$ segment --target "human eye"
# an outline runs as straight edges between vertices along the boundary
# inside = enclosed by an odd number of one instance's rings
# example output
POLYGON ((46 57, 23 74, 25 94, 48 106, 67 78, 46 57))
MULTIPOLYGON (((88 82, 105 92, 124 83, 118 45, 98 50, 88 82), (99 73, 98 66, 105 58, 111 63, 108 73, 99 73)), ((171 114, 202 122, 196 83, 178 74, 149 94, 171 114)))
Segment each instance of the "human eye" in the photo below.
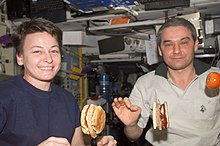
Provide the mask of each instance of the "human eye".
POLYGON ((189 44, 191 40, 187 37, 187 38, 182 39, 180 42, 181 45, 185 45, 189 44))
POLYGON ((32 53, 35 54, 41 54, 42 52, 42 47, 38 46, 35 46, 31 48, 32 53))
POLYGON ((180 44, 184 45, 189 43, 189 41, 181 41, 180 44))
POLYGON ((170 47, 174 45, 171 43, 164 43, 165 48, 166 47, 170 47))
POLYGON ((40 54, 42 52, 39 50, 34 50, 33 53, 36 54, 40 54))
POLYGON ((54 54, 60 54, 60 52, 59 48, 54 48, 50 51, 54 54))
POLYGON ((57 50, 53 50, 50 52, 55 53, 59 53, 59 51, 57 50))

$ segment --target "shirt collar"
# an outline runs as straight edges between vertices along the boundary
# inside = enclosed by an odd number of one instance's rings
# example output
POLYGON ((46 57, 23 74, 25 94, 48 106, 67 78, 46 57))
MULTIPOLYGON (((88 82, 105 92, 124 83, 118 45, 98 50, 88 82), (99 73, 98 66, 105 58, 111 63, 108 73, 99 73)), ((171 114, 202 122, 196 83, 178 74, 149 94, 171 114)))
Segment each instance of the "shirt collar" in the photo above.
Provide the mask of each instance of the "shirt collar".
MULTIPOLYGON (((211 65, 205 63, 197 59, 194 59, 194 64, 195 70, 197 75, 199 75, 203 73, 212 67, 211 66, 211 65)), ((161 76, 165 78, 167 78, 167 67, 164 62, 162 63, 157 67, 155 71, 155 75, 157 75, 161 76)))

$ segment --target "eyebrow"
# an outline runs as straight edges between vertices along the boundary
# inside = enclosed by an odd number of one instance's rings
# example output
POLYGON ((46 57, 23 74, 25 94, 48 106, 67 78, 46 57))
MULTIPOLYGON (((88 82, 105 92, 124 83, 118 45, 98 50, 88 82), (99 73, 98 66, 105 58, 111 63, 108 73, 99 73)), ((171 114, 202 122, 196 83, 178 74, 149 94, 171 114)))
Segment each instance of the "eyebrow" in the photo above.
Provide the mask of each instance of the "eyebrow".
POLYGON ((189 37, 185 37, 180 40, 190 40, 190 38, 189 37))
MULTIPOLYGON (((190 40, 190 38, 188 37, 184 37, 179 40, 181 41, 186 40, 190 40)), ((163 43, 172 42, 172 40, 164 40, 163 43)))
POLYGON ((50 48, 55 48, 55 47, 59 48, 59 45, 54 45, 50 48))
MULTIPOLYGON (((35 45, 35 46, 30 47, 32 48, 45 48, 43 46, 35 45)), ((51 48, 55 48, 58 47, 59 49, 59 45, 54 45, 52 46, 51 47, 51 48)))

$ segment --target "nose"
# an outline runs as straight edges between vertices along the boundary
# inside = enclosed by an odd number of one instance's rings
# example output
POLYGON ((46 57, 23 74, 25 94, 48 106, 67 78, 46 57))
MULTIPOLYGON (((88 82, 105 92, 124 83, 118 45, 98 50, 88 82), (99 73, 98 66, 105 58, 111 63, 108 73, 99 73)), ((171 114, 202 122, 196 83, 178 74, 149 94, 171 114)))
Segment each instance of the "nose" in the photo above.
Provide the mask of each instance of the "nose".
POLYGON ((176 54, 180 53, 181 49, 180 50, 180 45, 177 43, 175 43, 173 50, 174 54, 176 54))
POLYGON ((51 56, 50 52, 46 52, 45 55, 45 61, 49 63, 52 63, 53 61, 52 54, 51 56))

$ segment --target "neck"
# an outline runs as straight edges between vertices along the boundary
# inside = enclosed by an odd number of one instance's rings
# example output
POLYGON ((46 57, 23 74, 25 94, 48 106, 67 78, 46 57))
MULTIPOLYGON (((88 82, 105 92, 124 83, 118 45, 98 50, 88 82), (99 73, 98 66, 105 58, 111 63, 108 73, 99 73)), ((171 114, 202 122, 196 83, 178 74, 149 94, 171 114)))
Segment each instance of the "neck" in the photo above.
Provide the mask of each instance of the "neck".
POLYGON ((28 82, 37 88, 44 91, 50 91, 51 89, 51 82, 40 81, 33 78, 30 78, 27 76, 22 77, 28 82))
POLYGON ((168 69, 168 73, 167 74, 168 78, 172 80, 173 84, 174 84, 178 87, 182 89, 185 89, 188 85, 195 77, 196 76, 195 69, 193 66, 192 68, 185 70, 176 70, 168 69))

